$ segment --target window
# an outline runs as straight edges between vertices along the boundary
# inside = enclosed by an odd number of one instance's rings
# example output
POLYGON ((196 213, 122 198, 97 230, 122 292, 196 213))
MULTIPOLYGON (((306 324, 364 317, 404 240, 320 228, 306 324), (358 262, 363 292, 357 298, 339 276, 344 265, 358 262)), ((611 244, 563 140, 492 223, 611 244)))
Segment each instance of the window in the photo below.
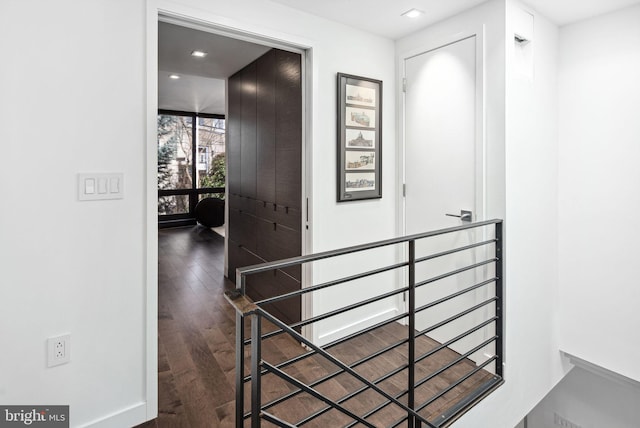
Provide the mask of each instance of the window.
POLYGON ((158 211, 160 223, 193 223, 195 204, 204 197, 213 196, 224 198, 225 176, 225 121, 224 116, 160 110, 158 116, 158 211))

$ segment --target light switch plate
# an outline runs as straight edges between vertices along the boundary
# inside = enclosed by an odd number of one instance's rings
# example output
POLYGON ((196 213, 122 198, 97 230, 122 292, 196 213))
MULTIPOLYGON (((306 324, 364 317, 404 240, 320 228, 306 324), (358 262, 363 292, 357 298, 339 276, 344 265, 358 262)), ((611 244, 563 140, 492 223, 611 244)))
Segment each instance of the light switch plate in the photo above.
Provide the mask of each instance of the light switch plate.
POLYGON ((124 186, 124 177, 123 173, 79 173, 77 186, 78 190, 78 199, 81 201, 122 199, 124 196, 123 192, 124 186))

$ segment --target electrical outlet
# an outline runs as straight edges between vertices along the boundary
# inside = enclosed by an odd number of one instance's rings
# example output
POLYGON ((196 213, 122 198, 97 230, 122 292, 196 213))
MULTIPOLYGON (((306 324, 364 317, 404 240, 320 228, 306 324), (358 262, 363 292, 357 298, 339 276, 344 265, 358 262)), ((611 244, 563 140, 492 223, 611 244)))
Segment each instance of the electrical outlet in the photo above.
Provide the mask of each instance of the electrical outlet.
POLYGON ((48 356, 47 361, 47 366, 52 367, 67 363, 70 361, 70 346, 71 336, 69 334, 59 336, 50 338, 47 341, 48 356))
POLYGON ((582 427, 578 425, 561 416, 556 413, 554 413, 554 424, 565 428, 580 428, 582 427))

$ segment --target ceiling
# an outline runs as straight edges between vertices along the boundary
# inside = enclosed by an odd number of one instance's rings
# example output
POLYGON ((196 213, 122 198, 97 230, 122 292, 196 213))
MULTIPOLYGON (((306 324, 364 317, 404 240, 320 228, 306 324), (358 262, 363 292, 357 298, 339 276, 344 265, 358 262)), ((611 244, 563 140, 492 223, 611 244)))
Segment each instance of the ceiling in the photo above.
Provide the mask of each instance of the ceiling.
MULTIPOLYGON (((282 4, 388 38, 395 39, 401 38, 420 29, 484 2, 485 0, 368 0, 366 2, 349 0, 271 0, 282 4), (413 8, 423 11, 424 15, 415 19, 404 18, 401 14, 413 8)), ((537 11, 559 25, 563 25, 619 9, 640 2, 640 0, 528 0, 524 1, 537 11)))
POLYGON ((343 0, 272 0, 272 1, 357 28, 372 33, 391 39, 397 39, 414 32, 420 29, 482 3, 487 0, 369 0, 365 1, 343 0), (417 19, 410 19, 400 15, 413 8, 426 13, 417 19))
POLYGON ((528 0, 527 3, 541 14, 561 26, 614 11, 636 4, 640 3, 640 0, 528 0))
MULTIPOLYGON (((159 108, 165 109, 220 114, 225 114, 224 80, 269 50, 268 47, 164 22, 159 22, 158 79, 159 108), (203 50, 209 54, 204 58, 195 58, 190 55, 193 50, 203 50), (178 80, 170 79, 169 74, 177 74, 181 76, 178 80)), ((397 39, 484 2, 485 0, 369 0, 365 2, 350 0, 271 0, 278 3, 392 39, 397 39), (413 19, 402 17, 402 13, 413 8, 426 12, 423 16, 413 19)), ((526 0, 531 7, 560 26, 637 4, 640 0, 526 0)))
POLYGON ((192 29, 160 21, 158 29, 158 101, 160 109, 178 110, 202 113, 225 114, 224 92, 225 79, 268 51, 269 47, 238 40, 207 32, 192 29), (208 52, 205 58, 197 58, 190 55, 193 50, 208 52), (178 74, 180 79, 169 79, 170 74, 178 74))

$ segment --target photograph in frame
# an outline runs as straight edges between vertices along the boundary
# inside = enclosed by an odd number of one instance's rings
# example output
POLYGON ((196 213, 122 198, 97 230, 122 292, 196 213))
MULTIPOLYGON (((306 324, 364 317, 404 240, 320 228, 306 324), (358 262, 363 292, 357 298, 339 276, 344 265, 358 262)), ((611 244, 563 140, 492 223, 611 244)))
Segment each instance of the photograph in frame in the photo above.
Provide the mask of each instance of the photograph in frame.
POLYGON ((375 189, 375 173, 371 172, 372 173, 347 173, 345 180, 345 187, 347 191, 352 192, 370 191, 375 189))
POLYGON ((356 127, 371 128, 376 128, 376 121, 375 119, 376 111, 374 110, 356 107, 346 107, 346 126, 356 127))
POLYGON ((375 107, 375 89, 360 86, 356 86, 347 84, 346 87, 346 104, 352 104, 365 106, 370 107, 375 107))
POLYGON ((360 170, 373 170, 375 167, 375 151, 345 151, 345 170, 349 171, 360 170))
POLYGON ((337 181, 337 201, 342 202, 382 198, 382 140, 382 81, 371 78, 338 73, 337 78, 337 181))
POLYGON ((371 149, 375 149, 375 131, 371 130, 356 129, 352 129, 346 128, 345 148, 371 149))

